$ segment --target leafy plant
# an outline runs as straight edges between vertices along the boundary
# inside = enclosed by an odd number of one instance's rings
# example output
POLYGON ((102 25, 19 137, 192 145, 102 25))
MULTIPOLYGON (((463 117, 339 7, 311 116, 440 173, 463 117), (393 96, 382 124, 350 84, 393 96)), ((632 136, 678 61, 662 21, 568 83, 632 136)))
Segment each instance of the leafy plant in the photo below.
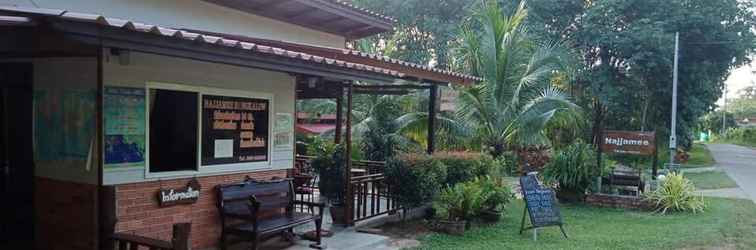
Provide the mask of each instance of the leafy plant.
POLYGON ((452 221, 465 220, 469 220, 479 215, 485 211, 494 211, 499 212, 503 210, 503 206, 510 202, 513 195, 510 189, 501 178, 486 176, 473 178, 473 180, 448 186, 442 190, 434 202, 433 206, 436 212, 438 217, 452 221))
POLYGON ((646 199, 652 201, 660 213, 665 213, 668 211, 673 211, 694 212, 692 213, 702 212, 706 207, 702 196, 695 195, 695 188, 693 184, 681 174, 673 173, 666 176, 657 190, 646 194, 646 199))
POLYGON ((543 174, 547 181, 553 183, 558 183, 559 189, 575 191, 582 194, 590 185, 595 178, 602 175, 602 171, 597 165, 594 149, 592 145, 579 141, 555 153, 552 160, 547 164, 543 174))
POLYGON ((333 204, 343 204, 344 200, 345 174, 345 162, 343 146, 330 143, 320 143, 318 147, 312 146, 311 153, 315 153, 316 158, 311 163, 314 170, 319 174, 320 178, 318 185, 321 195, 325 196, 333 204))
POLYGON ((459 183, 453 186, 449 186, 443 189, 434 203, 434 207, 439 217, 445 218, 450 221, 468 220, 475 216, 481 209, 485 200, 483 196, 484 192, 481 186, 468 183, 459 183))
POLYGON ((391 187, 391 194, 394 195, 399 203, 406 208, 417 207, 433 200, 437 193, 441 189, 446 178, 446 166, 440 161, 424 154, 406 154, 391 159, 386 163, 385 176, 387 183, 391 187))
POLYGON ((558 42, 536 41, 528 34, 523 26, 523 20, 528 16, 523 0, 510 16, 504 14, 497 0, 486 0, 476 12, 470 22, 463 26, 457 50, 457 60, 463 70, 484 77, 485 81, 480 84, 465 88, 460 91, 458 115, 459 121, 473 128, 494 156, 500 156, 503 152, 524 146, 549 144, 545 129, 551 124, 559 124, 570 127, 578 127, 581 123, 581 108, 570 101, 568 95, 552 82, 557 77, 568 80, 571 64, 565 60, 571 54, 564 45, 558 42))
POLYGON ((478 185, 483 191, 482 196, 484 200, 481 209, 491 211, 503 211, 503 207, 510 202, 514 195, 510 187, 506 184, 502 178, 487 176, 477 178, 473 181, 474 185, 478 185))

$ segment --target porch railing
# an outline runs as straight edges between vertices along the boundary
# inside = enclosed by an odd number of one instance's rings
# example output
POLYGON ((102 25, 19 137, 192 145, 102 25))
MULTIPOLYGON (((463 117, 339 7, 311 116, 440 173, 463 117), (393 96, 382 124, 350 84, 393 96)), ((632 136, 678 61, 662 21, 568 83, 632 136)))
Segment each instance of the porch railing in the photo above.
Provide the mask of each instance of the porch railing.
POLYGON ((350 182, 352 192, 354 213, 350 224, 385 214, 393 214, 401 208, 391 194, 392 187, 387 184, 383 172, 353 177, 350 182))
MULTIPOLYGON (((352 177, 349 184, 352 193, 347 196, 354 202, 350 203, 353 212, 351 217, 348 222, 350 224, 385 214, 392 214, 401 208, 391 194, 392 187, 386 183, 384 174, 385 162, 381 161, 352 161, 352 177)), ((296 161, 297 173, 312 173, 312 169, 310 163, 313 157, 309 156, 297 156, 296 161)), ((310 192, 304 192, 308 195, 297 196, 296 199, 309 200, 318 200, 319 193, 317 189, 317 182, 319 178, 316 177, 312 182, 308 183, 310 192)))

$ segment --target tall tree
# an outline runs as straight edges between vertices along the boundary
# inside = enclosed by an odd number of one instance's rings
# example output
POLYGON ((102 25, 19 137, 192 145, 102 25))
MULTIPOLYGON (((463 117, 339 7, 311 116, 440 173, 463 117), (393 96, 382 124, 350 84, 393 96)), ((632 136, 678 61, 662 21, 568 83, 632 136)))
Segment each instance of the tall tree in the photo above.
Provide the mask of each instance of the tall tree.
MULTIPOLYGON (((448 68, 450 62, 449 57, 450 47, 458 31, 460 23, 469 16, 471 5, 477 1, 465 0, 352 0, 355 5, 380 12, 395 17, 397 21, 395 33, 401 34, 401 39, 397 40, 398 51, 394 54, 394 58, 425 65, 432 64, 439 68, 448 68)), ((378 43, 382 40, 387 40, 395 34, 384 34, 366 39, 371 43, 378 43)))
MULTIPOLYGON (((756 50, 756 41, 753 31, 756 26, 756 15, 752 12, 754 4, 748 1, 730 0, 601 0, 597 1, 582 1, 582 7, 568 8, 583 12, 570 12, 567 18, 558 15, 563 12, 538 13, 542 20, 565 20, 558 22, 533 23, 547 34, 557 34, 571 39, 580 53, 583 67, 579 72, 574 92, 583 97, 581 102, 592 107, 595 124, 594 136, 603 128, 656 130, 661 138, 668 135, 670 118, 672 71, 674 48, 674 32, 680 32, 681 48, 680 52, 678 102, 678 137, 682 146, 689 145, 693 129, 700 117, 712 109, 716 100, 721 96, 724 82, 730 70, 748 62, 747 55, 756 50)), ((581 1, 567 1, 572 4, 581 1)))
POLYGON ((506 151, 534 145, 550 144, 545 135, 545 127, 556 120, 568 121, 574 124, 579 122, 580 108, 571 102, 563 91, 552 84, 552 80, 561 73, 568 72, 569 63, 565 61, 569 54, 559 42, 540 42, 532 39, 523 27, 523 20, 528 16, 524 3, 519 4, 511 15, 506 15, 496 1, 490 0, 480 6, 471 22, 462 29, 458 50, 459 58, 468 72, 485 77, 484 83, 462 89, 459 96, 460 104, 458 115, 462 118, 458 121, 474 128, 485 144, 490 147, 492 154, 497 156, 506 151))
POLYGON ((756 117, 756 79, 754 79, 751 85, 745 88, 738 91, 738 97, 730 101, 727 106, 727 111, 732 113, 736 118, 740 120, 748 118, 749 119, 756 117))

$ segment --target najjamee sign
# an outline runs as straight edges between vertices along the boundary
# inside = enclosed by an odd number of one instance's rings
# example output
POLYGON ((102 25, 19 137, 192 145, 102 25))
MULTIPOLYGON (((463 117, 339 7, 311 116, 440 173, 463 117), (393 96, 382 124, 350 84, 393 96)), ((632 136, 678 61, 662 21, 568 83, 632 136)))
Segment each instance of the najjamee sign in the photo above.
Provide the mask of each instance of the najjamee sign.
POLYGON ((656 149, 655 136, 654 132, 617 131, 616 131, 604 131, 602 140, 601 141, 601 151, 610 153, 640 155, 653 155, 656 149))

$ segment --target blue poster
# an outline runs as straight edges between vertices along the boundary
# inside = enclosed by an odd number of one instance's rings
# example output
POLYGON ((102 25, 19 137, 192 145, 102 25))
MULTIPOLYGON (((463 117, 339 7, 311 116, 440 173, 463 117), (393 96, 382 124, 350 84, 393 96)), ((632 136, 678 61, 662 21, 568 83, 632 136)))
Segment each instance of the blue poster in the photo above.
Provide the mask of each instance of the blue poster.
POLYGON ((104 114, 105 134, 104 160, 106 168, 110 168, 134 166, 144 166, 145 158, 145 141, 146 137, 145 122, 145 90, 140 88, 106 87, 104 95, 104 114))

